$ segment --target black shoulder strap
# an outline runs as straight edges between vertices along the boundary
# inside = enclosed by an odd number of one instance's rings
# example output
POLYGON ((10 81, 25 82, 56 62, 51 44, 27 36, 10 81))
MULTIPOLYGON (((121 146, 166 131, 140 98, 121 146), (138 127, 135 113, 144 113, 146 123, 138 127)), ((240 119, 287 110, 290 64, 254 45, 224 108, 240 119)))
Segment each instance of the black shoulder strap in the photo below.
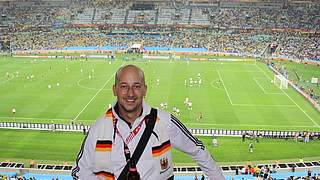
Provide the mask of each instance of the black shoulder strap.
MULTIPOLYGON (((134 159, 137 164, 139 160, 150 138, 152 132, 155 125, 157 114, 157 109, 152 108, 151 111, 151 112, 146 118, 146 127, 143 133, 135 150, 131 158, 132 159, 134 159)), ((129 169, 129 163, 127 163, 125 167, 123 169, 117 180, 125 180, 129 169)))

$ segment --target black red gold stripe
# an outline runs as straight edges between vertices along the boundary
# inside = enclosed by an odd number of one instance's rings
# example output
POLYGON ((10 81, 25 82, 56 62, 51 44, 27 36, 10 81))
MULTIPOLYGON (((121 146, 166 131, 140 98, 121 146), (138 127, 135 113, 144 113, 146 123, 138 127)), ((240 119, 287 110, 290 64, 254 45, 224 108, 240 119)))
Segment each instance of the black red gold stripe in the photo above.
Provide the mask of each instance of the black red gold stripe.
POLYGON ((104 177, 107 179, 105 180, 115 180, 114 174, 109 172, 101 171, 99 172, 97 172, 93 173, 97 176, 104 177))
POLYGON ((107 110, 106 115, 108 117, 113 117, 112 109, 111 108, 107 110))
POLYGON ((163 143, 159 146, 154 147, 152 148, 152 152, 153 156, 159 156, 167 151, 171 149, 171 144, 169 139, 168 141, 167 141, 163 143))
POLYGON ((111 152, 112 148, 112 141, 108 140, 98 140, 96 144, 96 151, 103 152, 111 152))

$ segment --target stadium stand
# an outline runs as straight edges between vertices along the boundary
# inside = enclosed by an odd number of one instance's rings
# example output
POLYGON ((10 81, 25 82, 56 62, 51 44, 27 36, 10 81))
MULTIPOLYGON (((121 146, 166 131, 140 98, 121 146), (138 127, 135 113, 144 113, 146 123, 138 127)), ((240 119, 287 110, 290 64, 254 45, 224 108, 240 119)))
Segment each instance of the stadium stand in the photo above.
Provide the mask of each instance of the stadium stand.
MULTIPOLYGON (((266 3, 258 1, 254 3, 238 2, 226 2, 222 1, 209 4, 203 4, 199 5, 195 3, 191 5, 183 4, 176 5, 169 2, 161 4, 148 4, 153 7, 152 12, 144 12, 144 14, 150 14, 152 18, 146 18, 145 24, 154 24, 157 13, 160 20, 156 23, 160 25, 167 24, 173 24, 163 19, 174 20, 175 24, 182 24, 204 25, 208 26, 212 25, 220 27, 253 28, 282 28, 305 29, 319 29, 318 21, 318 13, 319 4, 315 3, 311 4, 300 2, 285 3, 272 2, 266 3), (156 5, 159 9, 155 9, 156 5), (267 17, 265 19, 260 17, 267 17)), ((12 23, 29 24, 41 21, 43 23, 53 23, 53 21, 46 21, 44 20, 50 18, 50 14, 46 15, 46 10, 58 11, 55 9, 44 9, 50 6, 69 9, 72 13, 66 13, 70 23, 75 24, 95 24, 92 20, 101 15, 96 8, 110 7, 111 11, 110 23, 119 24, 118 18, 121 17, 122 20, 129 18, 128 24, 133 24, 137 22, 132 21, 133 12, 128 12, 136 6, 140 7, 144 4, 127 3, 129 4, 96 3, 83 1, 79 2, 59 2, 55 4, 48 2, 40 5, 35 2, 24 2, 18 3, 13 1, 2 7, 3 14, 7 16, 6 21, 16 20, 12 23), (113 14, 121 9, 125 9, 119 15, 113 14), (22 16, 22 12, 26 13, 27 16, 22 16), (74 20, 71 16, 75 16, 74 20), (29 10, 32 6, 32 11, 29 10), (22 7, 21 9, 15 7, 22 7)), ((136 14, 148 9, 144 8, 143 10, 137 10, 136 14)))
POLYGON ((156 11, 152 10, 130 10, 128 16, 127 20, 127 24, 155 24, 155 21, 156 11))
POLYGON ((95 9, 93 8, 83 8, 85 9, 81 10, 81 13, 78 13, 78 17, 77 15, 75 22, 74 20, 74 24, 92 24, 92 22, 94 15, 95 9))
POLYGON ((175 12, 175 10, 174 9, 166 8, 161 8, 159 11, 158 24, 172 25, 173 23, 172 14, 176 13, 175 12))
POLYGON ((190 24, 209 25, 210 25, 210 22, 208 18, 208 14, 203 10, 205 9, 195 8, 193 9, 192 10, 192 11, 190 19, 190 24))
MULTIPOLYGON (((319 53, 316 45, 318 38, 312 36, 311 32, 305 36, 300 34, 285 32, 281 33, 274 30, 272 32, 252 30, 245 33, 241 33, 231 29, 229 33, 222 30, 208 29, 171 29, 164 33, 156 28, 155 29, 135 28, 139 32, 127 34, 130 28, 124 28, 110 27, 107 31, 94 28, 78 29, 80 28, 56 29, 47 28, 44 30, 36 30, 31 32, 17 29, 14 36, 6 36, 11 43, 11 51, 16 52, 26 50, 57 50, 73 46, 82 46, 86 47, 91 46, 129 46, 133 39, 138 39, 142 42, 144 42, 144 46, 153 46, 179 48, 204 48, 205 51, 220 53, 234 53, 234 55, 258 56, 262 53, 270 41, 277 41, 279 45, 273 57, 283 58, 312 60, 316 60, 319 53), (152 35, 138 33, 146 31, 152 35), (122 33, 118 29, 123 29, 122 33), (32 35, 33 40, 30 39, 32 35), (310 44, 307 46, 304 44, 310 44), (302 51, 297 49, 303 49, 302 51)), ((3 34, 7 34, 10 32, 4 31, 3 34)))

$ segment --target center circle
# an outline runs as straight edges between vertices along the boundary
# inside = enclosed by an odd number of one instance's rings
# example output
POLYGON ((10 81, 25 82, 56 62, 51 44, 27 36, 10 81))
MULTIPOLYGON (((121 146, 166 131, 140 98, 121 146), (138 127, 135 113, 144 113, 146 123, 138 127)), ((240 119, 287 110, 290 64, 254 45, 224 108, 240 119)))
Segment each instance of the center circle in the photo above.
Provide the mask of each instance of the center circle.
MULTIPOLYGON (((94 87, 94 86, 98 84, 101 84, 101 87, 105 82, 106 84, 106 79, 109 77, 103 76, 92 76, 91 78, 87 77, 79 80, 77 81, 77 85, 82 88, 90 90, 94 90, 97 91, 101 89, 102 88, 94 87)), ((105 88, 102 90, 112 90, 109 88, 105 88)))

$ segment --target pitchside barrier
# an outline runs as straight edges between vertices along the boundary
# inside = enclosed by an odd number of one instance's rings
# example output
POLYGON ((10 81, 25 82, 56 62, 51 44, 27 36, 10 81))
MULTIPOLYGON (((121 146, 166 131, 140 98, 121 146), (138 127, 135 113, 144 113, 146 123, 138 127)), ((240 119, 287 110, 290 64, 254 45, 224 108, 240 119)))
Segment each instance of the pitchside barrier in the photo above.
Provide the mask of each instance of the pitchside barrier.
MULTIPOLYGON (((19 174, 37 173, 38 174, 50 174, 54 176, 61 175, 71 175, 72 165, 64 165, 42 164, 38 164, 33 167, 25 167, 23 163, 11 162, 0 162, 0 172, 15 172, 19 174)), ((315 170, 320 170, 320 161, 316 160, 315 161, 301 162, 278 163, 270 164, 260 164, 252 165, 260 168, 265 167, 269 167, 271 171, 275 171, 271 173, 288 172, 300 172, 308 170, 317 171, 315 170)), ((173 168, 175 176, 192 176, 196 174, 200 175, 203 173, 200 167, 196 166, 176 166, 173 168)), ((236 175, 241 174, 241 169, 246 168, 248 165, 225 165, 220 167, 223 172, 224 176, 236 175)))
MULTIPOLYGON (((236 130, 214 129, 189 129, 192 134, 196 136, 209 136, 213 137, 222 136, 241 137, 244 136, 247 138, 295 138, 303 140, 303 136, 307 131, 284 131, 262 130, 236 130)), ((16 172, 22 174, 26 173, 57 174, 70 174, 72 166, 68 165, 39 164, 37 164, 32 167, 25 167, 23 163, 13 162, 0 162, 0 171, 12 172, 16 172)), ((10 122, 0 122, 0 128, 11 129, 43 130, 52 131, 82 132, 86 133, 90 126, 86 125, 78 124, 60 124, 32 123, 10 122)), ((308 169, 316 170, 320 169, 320 160, 315 160, 310 162, 298 162, 286 163, 264 164, 259 164, 256 166, 277 166, 278 172, 286 172, 291 171, 294 167, 296 171, 304 171, 308 169)), ((188 176, 196 174, 201 174, 202 170, 196 166, 175 166, 174 171, 175 175, 188 176)), ((225 176, 231 175, 235 175, 245 166, 243 165, 229 165, 225 166, 220 166, 225 176)), ((307 132, 313 135, 313 139, 320 137, 320 132, 307 132)))
MULTIPOLYGON (((240 137, 244 136, 248 138, 261 138, 259 137, 268 138, 292 138, 296 137, 297 138, 301 138, 307 133, 309 133, 311 138, 316 139, 320 139, 320 132, 302 131, 286 131, 264 130, 236 130, 214 129, 194 129, 188 129, 193 135, 198 136, 225 136, 240 137)), ((60 131, 65 131, 82 132, 86 133, 89 130, 90 126, 81 124, 57 124, 49 123, 51 124, 43 123, 33 123, 11 122, 0 122, 0 128, 11 129, 20 129, 37 130, 60 131)))
POLYGON ((54 130, 61 131, 85 131, 83 130, 87 131, 90 127, 91 126, 79 124, 57 124, 49 123, 51 124, 43 123, 31 123, 13 122, 0 122, 0 128, 15 129, 20 129, 39 130, 49 130, 56 131, 54 130))

